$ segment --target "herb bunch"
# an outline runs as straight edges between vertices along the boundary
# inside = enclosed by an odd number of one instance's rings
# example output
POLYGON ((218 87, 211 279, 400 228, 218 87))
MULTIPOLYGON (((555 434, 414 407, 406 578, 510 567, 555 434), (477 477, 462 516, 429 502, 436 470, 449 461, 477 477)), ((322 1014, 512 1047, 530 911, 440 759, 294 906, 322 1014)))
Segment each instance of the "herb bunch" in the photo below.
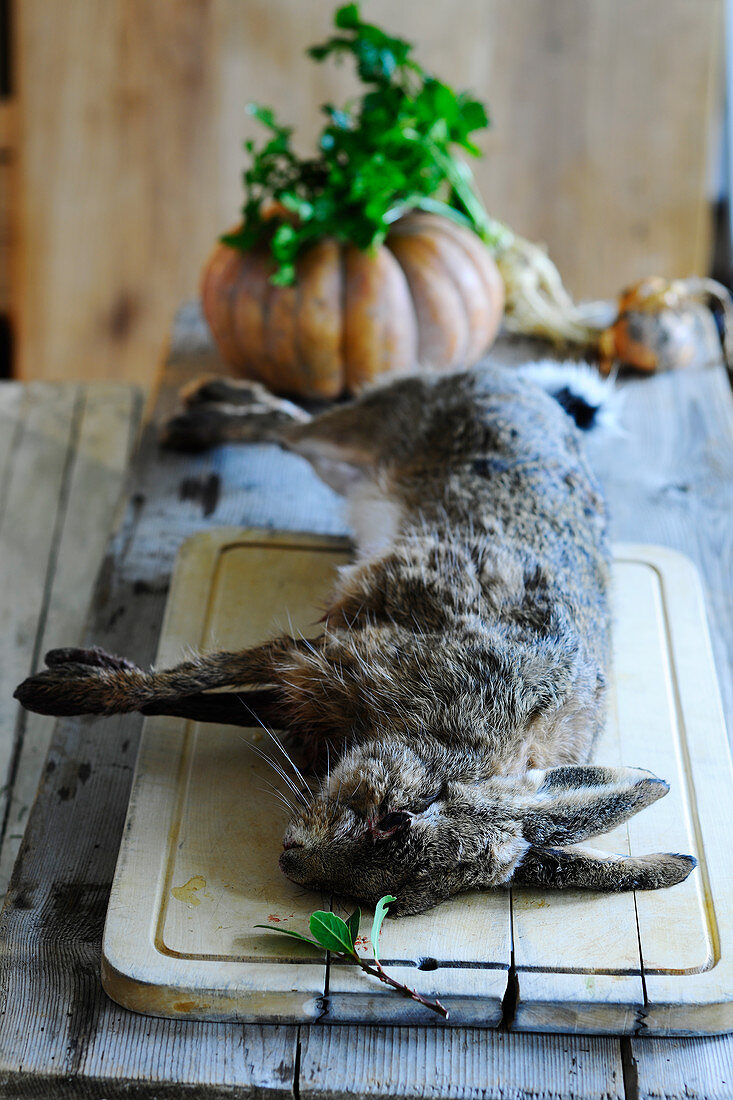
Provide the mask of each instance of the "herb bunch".
POLYGON ((248 109, 270 132, 269 140, 259 149, 251 140, 244 145, 252 160, 244 175, 245 197, 242 228, 222 238, 225 243, 245 251, 267 238, 277 267, 271 281, 285 286, 295 280, 295 260, 303 248, 329 235, 367 251, 383 242, 392 223, 410 210, 419 209, 442 214, 469 226, 490 243, 501 229, 488 216, 473 187, 470 168, 454 154, 456 147, 474 156, 481 155, 471 136, 490 125, 485 106, 465 92, 457 92, 425 71, 412 57, 413 45, 361 20, 358 3, 341 6, 334 15, 335 35, 307 51, 315 62, 350 57, 366 89, 362 97, 340 108, 328 103, 321 107, 326 119, 314 159, 300 159, 291 147, 292 128, 279 123, 271 109, 250 103, 248 109))
POLYGON ((317 911, 311 915, 309 924, 313 939, 295 931, 259 924, 254 926, 298 939, 319 951, 325 949, 344 959, 358 964, 365 973, 377 978, 403 996, 412 999, 447 1019, 449 1012, 437 998, 431 1001, 406 985, 395 980, 385 971, 379 958, 379 941, 382 927, 389 905, 396 900, 392 895, 385 895, 378 901, 375 910, 370 937, 374 957, 371 963, 358 954, 356 945, 361 921, 361 911, 358 907, 346 921, 333 912, 317 911))

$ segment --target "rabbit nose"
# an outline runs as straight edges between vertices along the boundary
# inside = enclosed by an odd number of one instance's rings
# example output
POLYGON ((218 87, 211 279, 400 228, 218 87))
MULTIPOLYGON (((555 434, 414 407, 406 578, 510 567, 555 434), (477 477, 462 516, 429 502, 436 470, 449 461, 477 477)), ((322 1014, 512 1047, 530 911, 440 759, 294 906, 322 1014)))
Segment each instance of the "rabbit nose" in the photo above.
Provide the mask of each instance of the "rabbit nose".
POLYGON ((299 848, 303 847, 303 844, 294 840, 285 838, 283 841, 283 849, 287 851, 294 848, 299 848))
MULTIPOLYGON (((307 862, 299 852, 285 849, 281 854, 279 858, 279 867, 284 874, 293 881, 301 885, 306 885, 308 878, 308 869, 307 862)), ((303 844, 295 844, 294 848, 303 848, 303 844)))

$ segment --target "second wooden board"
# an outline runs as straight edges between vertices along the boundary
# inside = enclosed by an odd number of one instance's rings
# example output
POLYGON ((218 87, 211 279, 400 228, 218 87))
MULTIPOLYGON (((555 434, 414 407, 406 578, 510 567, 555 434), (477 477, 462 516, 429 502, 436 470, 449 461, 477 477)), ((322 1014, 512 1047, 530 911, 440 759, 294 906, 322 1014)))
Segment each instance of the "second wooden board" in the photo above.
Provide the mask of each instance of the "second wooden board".
MULTIPOLYGON (((733 888, 724 847, 733 818, 729 806, 732 773, 697 577, 688 560, 658 547, 618 546, 615 563, 614 683, 606 732, 594 755, 599 762, 646 767, 670 781, 670 795, 593 845, 617 852, 681 851, 696 854, 700 865, 687 881, 669 890, 612 895, 515 889, 462 894, 428 913, 384 923, 382 960, 400 979, 448 1004, 451 1023, 534 1030, 695 1035, 733 1029, 733 888)), ((301 890, 282 876, 276 866, 286 815, 267 787, 274 773, 254 749, 269 750, 266 733, 155 717, 146 723, 105 930, 102 969, 106 992, 126 1007, 156 1015, 239 1020, 436 1023, 433 1013, 401 999, 351 966, 319 957, 298 943, 254 928, 258 922, 305 932, 312 909, 329 907, 331 899, 301 890)), ((183 546, 175 573, 158 658, 162 666, 178 661, 186 646, 240 649, 282 632, 314 633, 336 571, 351 558, 347 542, 319 537, 230 530, 199 535, 183 546)))

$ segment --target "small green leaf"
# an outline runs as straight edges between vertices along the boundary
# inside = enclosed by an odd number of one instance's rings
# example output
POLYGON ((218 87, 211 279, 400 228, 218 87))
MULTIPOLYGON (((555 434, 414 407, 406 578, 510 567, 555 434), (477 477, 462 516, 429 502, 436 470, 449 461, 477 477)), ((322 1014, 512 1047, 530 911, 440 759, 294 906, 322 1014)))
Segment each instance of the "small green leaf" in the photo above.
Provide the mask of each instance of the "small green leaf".
POLYGON ((313 210, 312 204, 296 195, 285 192, 280 196, 280 200, 284 207, 296 215, 305 222, 312 214, 313 210))
POLYGON ((386 916, 389 905, 398 899, 390 895, 384 895, 378 902, 375 908, 374 916, 371 933, 371 941, 375 959, 379 961, 379 938, 383 922, 386 916))
POLYGON ((295 281, 296 274, 294 265, 281 262, 279 268, 270 277, 269 281, 272 285, 281 286, 285 286, 292 285, 295 281))
POLYGON ((296 931, 280 928, 273 927, 270 925, 256 924, 252 927, 261 928, 276 933, 292 937, 304 942, 320 951, 322 950, 322 945, 318 942, 302 935, 296 931))
POLYGON ((276 230, 273 239, 273 243, 274 247, 287 245, 294 241, 297 235, 296 229, 291 225, 287 223, 281 223, 276 230))
POLYGON ((310 917, 310 929, 313 935, 324 948, 340 953, 345 952, 349 954, 354 954, 354 947, 349 928, 342 918, 332 912, 316 911, 310 917))
POLYGON ((360 923, 361 919, 361 909, 357 908, 346 921, 347 926, 349 929, 354 947, 355 947, 357 938, 359 934, 360 923))
POLYGON ((334 18, 334 25, 340 29, 354 29, 358 28, 360 19, 359 16, 359 8, 357 3, 350 3, 339 8, 336 12, 334 18))

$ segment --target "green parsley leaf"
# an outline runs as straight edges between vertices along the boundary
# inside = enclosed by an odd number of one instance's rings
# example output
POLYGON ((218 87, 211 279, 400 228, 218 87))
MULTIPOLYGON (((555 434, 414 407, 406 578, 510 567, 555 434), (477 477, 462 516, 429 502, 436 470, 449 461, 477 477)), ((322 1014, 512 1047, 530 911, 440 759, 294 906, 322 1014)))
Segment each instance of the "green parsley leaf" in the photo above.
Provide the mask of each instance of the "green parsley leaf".
POLYGON ((358 4, 351 3, 338 8, 334 16, 334 25, 340 29, 356 29, 359 25, 359 11, 358 4))
POLYGON ((298 257, 306 247, 328 236, 369 251, 381 244, 394 220, 413 209, 438 210, 472 228, 488 242, 496 232, 476 192, 468 166, 456 156, 455 148, 476 156, 481 152, 471 136, 490 125, 485 107, 467 92, 458 92, 426 71, 412 58, 412 44, 362 20, 357 2, 338 7, 333 20, 338 33, 306 51, 315 62, 349 57, 365 87, 363 96, 340 106, 328 103, 321 108, 325 121, 314 156, 303 159, 291 147, 292 128, 281 124, 270 107, 250 103, 246 109, 270 132, 264 144, 245 143, 251 160, 244 174, 245 197, 242 228, 222 238, 225 243, 245 251, 261 243, 267 244, 275 261, 271 281, 284 286, 296 279, 298 257))

